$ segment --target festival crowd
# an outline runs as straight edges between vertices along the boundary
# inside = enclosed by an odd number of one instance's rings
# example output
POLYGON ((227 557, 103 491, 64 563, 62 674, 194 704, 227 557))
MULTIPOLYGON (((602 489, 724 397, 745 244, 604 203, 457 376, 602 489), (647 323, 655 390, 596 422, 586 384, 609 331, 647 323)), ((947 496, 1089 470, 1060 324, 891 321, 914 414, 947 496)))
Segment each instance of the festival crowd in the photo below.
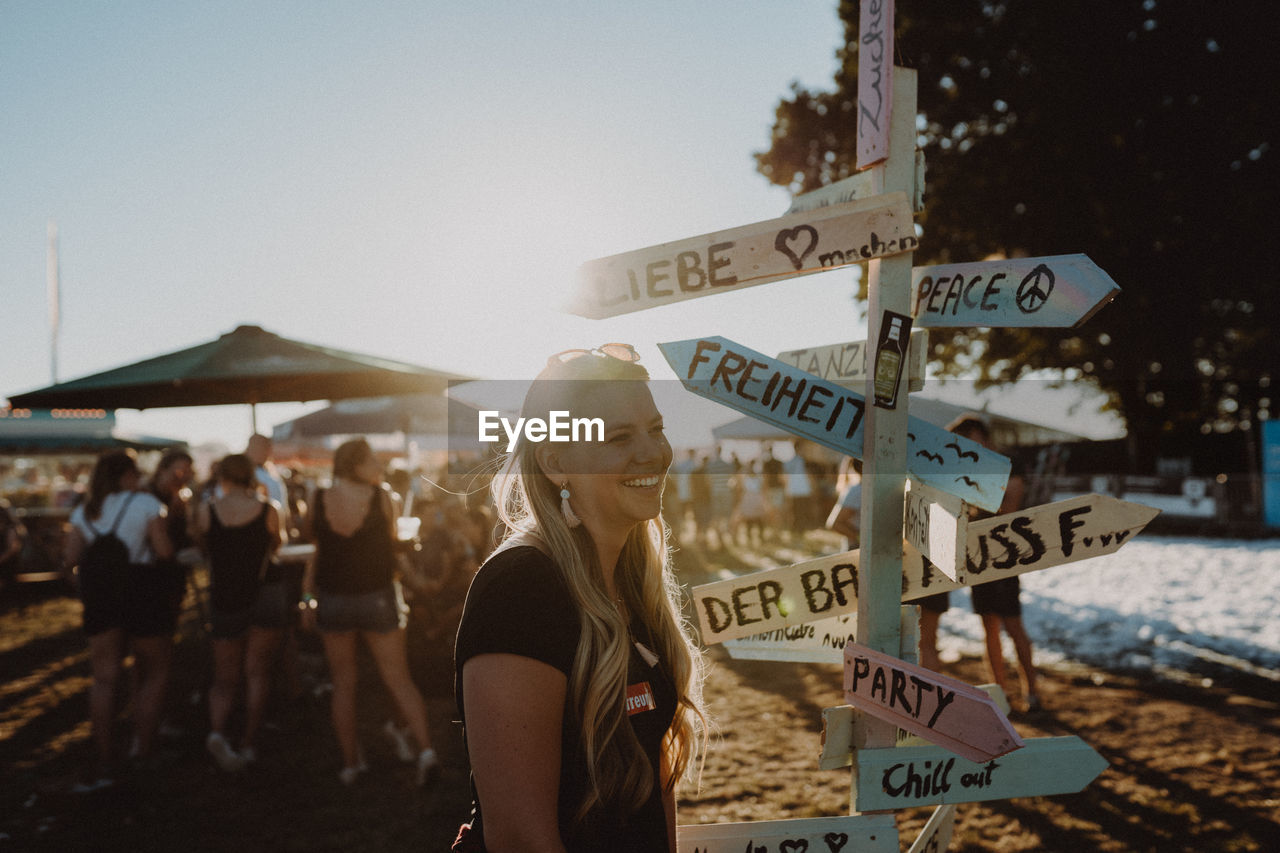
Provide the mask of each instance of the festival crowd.
MULTIPOLYGON (((219 458, 202 480, 185 450, 167 451, 146 477, 131 450, 108 451, 97 460, 84 495, 71 514, 62 570, 81 598, 91 660, 90 719, 94 757, 75 791, 90 792, 111 786, 123 768, 145 768, 164 724, 171 660, 180 614, 194 611, 212 663, 205 746, 215 766, 232 775, 258 762, 258 737, 271 705, 299 695, 299 645, 317 634, 323 651, 331 722, 341 761, 336 776, 349 786, 369 769, 358 734, 360 653, 366 651, 395 708, 381 729, 399 760, 415 766, 418 785, 430 786, 440 773, 417 674, 411 669, 411 645, 451 658, 474 578, 501 539, 502 525, 486 484, 456 493, 422 473, 387 469, 364 439, 349 440, 335 450, 329 476, 307 478, 273 465, 271 439, 255 434, 243 452, 219 458), (122 692, 132 692, 132 735, 126 748, 112 738, 122 692), (131 653, 134 668, 127 678, 123 664, 131 653)), ((769 449, 746 461, 720 447, 671 453, 661 496, 661 512, 673 544, 710 550, 786 541, 822 526, 845 537, 845 548, 857 547, 861 465, 848 457, 833 466, 801 444, 782 460, 769 449)), ((983 607, 992 672, 1001 685, 1006 681, 999 635, 1002 628, 1014 639, 1027 705, 1037 705, 1029 641, 1019 619, 1016 586, 983 607)), ((937 669, 937 619, 948 607, 945 594, 922 603, 922 663, 937 669)), ((17 547, 20 526, 7 522, 0 531, 6 556, 17 547)), ((985 444, 985 427, 973 419, 952 428, 985 444)), ((576 520, 568 507, 567 480, 561 494, 566 517, 576 520)))
MULTIPOLYGON (((182 449, 165 452, 147 477, 132 450, 109 451, 99 457, 90 474, 88 486, 72 511, 63 551, 62 572, 82 600, 91 664, 90 709, 93 758, 75 792, 88 793, 112 786, 120 773, 146 767, 164 727, 174 643, 183 613, 193 613, 213 666, 206 692, 209 725, 205 746, 217 768, 234 774, 258 761, 257 738, 271 703, 297 698, 301 691, 299 646, 318 633, 327 671, 316 693, 328 693, 335 737, 342 757, 339 779, 349 786, 368 768, 356 734, 359 645, 368 651, 397 711, 382 728, 400 759, 416 765, 419 784, 429 784, 439 773, 422 697, 409 666, 408 642, 429 644, 448 656, 471 578, 492 547, 493 511, 447 493, 416 495, 404 470, 386 477, 382 463, 362 438, 345 443, 334 452, 332 476, 307 478, 273 464, 271 439, 255 434, 244 451, 215 460, 206 478, 199 478, 191 455, 182 449), (126 745, 114 743, 113 728, 126 688, 131 692, 131 736, 126 745)), ((17 538, 22 528, 14 524, 3 530, 5 542, 17 538)))
MULTIPOLYGON (((349 785, 368 767, 355 737, 357 640, 365 643, 398 708, 399 718, 388 720, 382 729, 403 761, 421 762, 423 783, 433 778, 437 765, 405 647, 407 640, 450 653, 471 580, 495 544, 495 514, 485 485, 457 495, 419 472, 385 470, 365 441, 347 442, 334 453, 332 476, 310 478, 273 464, 271 439, 254 434, 243 451, 216 460, 203 478, 184 449, 165 452, 148 476, 131 450, 107 451, 94 464, 87 488, 72 511, 63 557, 63 573, 83 600, 92 671, 90 708, 94 763, 76 790, 87 792, 109 786, 123 765, 145 764, 163 727, 174 635, 184 607, 194 610, 213 665, 206 696, 210 718, 206 747, 217 767, 234 774, 259 760, 256 741, 270 702, 300 691, 297 660, 300 632, 318 630, 324 648, 335 733, 343 761, 338 777, 349 785), (132 693, 132 737, 122 751, 112 741, 113 722, 126 684, 132 693), (314 544, 314 559, 289 553, 289 544, 314 544), (124 545, 116 566, 106 543, 124 545), (133 656, 133 673, 125 678, 124 662, 133 656)), ((746 461, 717 447, 707 452, 687 451, 671 466, 662 511, 678 540, 713 548, 787 538, 819 525, 837 490, 836 470, 796 454, 781 462, 769 451, 746 461)), ((5 512, 5 553, 18 551, 21 526, 5 512)))

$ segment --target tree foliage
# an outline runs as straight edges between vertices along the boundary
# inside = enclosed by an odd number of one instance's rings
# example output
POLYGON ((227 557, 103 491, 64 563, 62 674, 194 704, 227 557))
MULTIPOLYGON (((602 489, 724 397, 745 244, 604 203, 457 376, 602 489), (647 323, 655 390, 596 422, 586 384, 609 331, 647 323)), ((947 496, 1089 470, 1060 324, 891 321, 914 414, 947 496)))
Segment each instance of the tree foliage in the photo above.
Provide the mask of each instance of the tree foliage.
MULTIPOLYGON (((895 61, 919 71, 919 140, 928 168, 922 242, 916 264, 980 260, 995 253, 1037 255, 1084 252, 1122 287, 1118 299, 1077 330, 956 330, 954 336, 934 333, 933 361, 945 369, 976 361, 982 384, 1009 382, 1038 369, 1094 382, 1108 394, 1134 434, 1249 429, 1273 413, 1270 384, 1280 380, 1280 346, 1267 341, 1280 320, 1280 298, 1267 295, 1276 230, 1270 221, 1277 196, 1276 108, 1272 11, 1263 1, 1222 4, 1142 0, 1083 2, 975 2, 971 0, 899 0, 896 14, 895 61)), ((847 37, 832 92, 796 88, 778 107, 771 148, 757 155, 759 170, 769 179, 798 193, 852 174, 855 162, 858 25, 857 2, 839 6, 847 37)))

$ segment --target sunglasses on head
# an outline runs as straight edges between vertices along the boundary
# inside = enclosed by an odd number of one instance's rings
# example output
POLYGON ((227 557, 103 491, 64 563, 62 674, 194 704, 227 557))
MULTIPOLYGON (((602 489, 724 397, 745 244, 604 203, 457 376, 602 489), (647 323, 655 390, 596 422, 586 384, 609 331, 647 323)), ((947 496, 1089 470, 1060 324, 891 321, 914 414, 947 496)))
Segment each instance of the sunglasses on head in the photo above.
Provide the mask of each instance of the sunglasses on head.
POLYGON ((638 362, 641 356, 632 345, 623 343, 607 343, 592 349, 570 349, 554 354, 548 358, 548 365, 566 364, 584 356, 597 356, 610 358, 625 362, 638 362))

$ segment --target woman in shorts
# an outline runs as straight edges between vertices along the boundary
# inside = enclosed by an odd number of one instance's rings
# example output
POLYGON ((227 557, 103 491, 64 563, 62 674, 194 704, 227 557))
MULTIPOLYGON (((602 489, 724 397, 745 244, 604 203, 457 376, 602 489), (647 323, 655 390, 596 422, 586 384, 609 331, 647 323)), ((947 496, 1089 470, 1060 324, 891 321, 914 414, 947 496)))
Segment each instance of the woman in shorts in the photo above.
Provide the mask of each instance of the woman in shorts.
POLYGON ((235 771, 257 758, 253 746, 270 690, 270 674, 275 652, 289 617, 283 579, 272 557, 282 541, 280 507, 266 498, 257 484, 253 462, 242 453, 225 457, 217 466, 219 487, 216 497, 196 507, 195 532, 207 556, 210 576, 210 622, 215 674, 209 697, 211 729, 205 746, 222 770, 235 771), (233 748, 224 733, 243 680, 246 684, 246 717, 239 752, 233 748))
POLYGON ((301 603, 304 625, 320 630, 332 681, 331 716, 344 764, 338 778, 350 786, 367 768, 358 738, 356 700, 358 676, 357 642, 363 639, 418 748, 417 781, 420 786, 437 777, 440 766, 430 738, 425 703, 409 672, 406 648, 407 610, 397 578, 395 500, 382 484, 382 468, 366 440, 356 438, 341 445, 334 454, 332 486, 317 492, 306 523, 307 535, 316 543, 316 553, 304 574, 301 603))

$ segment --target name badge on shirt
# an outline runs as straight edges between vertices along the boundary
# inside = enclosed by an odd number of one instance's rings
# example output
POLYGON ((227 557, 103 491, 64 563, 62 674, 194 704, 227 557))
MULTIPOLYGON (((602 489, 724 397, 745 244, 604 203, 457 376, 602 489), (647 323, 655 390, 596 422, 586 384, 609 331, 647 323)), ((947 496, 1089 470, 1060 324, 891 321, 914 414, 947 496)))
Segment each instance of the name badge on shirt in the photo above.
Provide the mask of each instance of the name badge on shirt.
POLYGON ((626 708, 628 716, 647 711, 656 710, 656 702, 649 681, 628 685, 626 696, 626 708))

